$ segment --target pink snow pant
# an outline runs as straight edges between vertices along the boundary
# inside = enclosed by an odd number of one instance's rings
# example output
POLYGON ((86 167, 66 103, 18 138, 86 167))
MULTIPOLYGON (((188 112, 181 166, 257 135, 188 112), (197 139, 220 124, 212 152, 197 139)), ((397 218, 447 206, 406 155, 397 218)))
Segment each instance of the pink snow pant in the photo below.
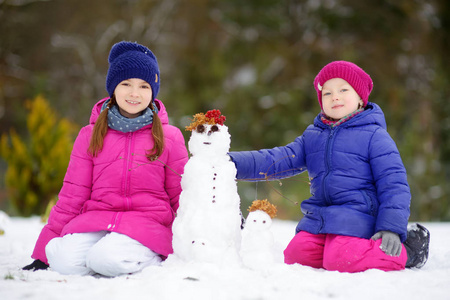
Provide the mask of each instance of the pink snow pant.
POLYGON ((316 268, 323 268, 327 270, 352 273, 364 271, 368 269, 379 269, 384 271, 399 270, 404 270, 407 258, 406 250, 403 245, 400 256, 396 257, 385 254, 380 248, 382 239, 376 240, 330 234, 311 234, 301 230, 291 241, 284 252, 285 263, 290 264, 299 264, 316 268))
POLYGON ((65 275, 89 275, 97 273, 109 277, 113 277, 125 274, 135 273, 150 265, 160 265, 161 261, 161 257, 157 254, 137 241, 125 235, 113 232, 100 231, 100 232, 68 234, 62 237, 52 239, 47 245, 45 249, 49 264, 52 270, 65 275))

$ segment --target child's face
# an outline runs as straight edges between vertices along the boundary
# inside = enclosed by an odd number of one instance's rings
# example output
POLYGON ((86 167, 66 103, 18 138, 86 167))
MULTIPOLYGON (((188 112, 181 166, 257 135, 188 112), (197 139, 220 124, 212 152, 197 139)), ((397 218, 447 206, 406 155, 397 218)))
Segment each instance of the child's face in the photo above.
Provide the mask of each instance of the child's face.
POLYGON ((325 114, 329 117, 337 120, 342 118, 358 109, 359 106, 363 104, 363 102, 360 97, 353 88, 348 82, 341 78, 334 78, 325 82, 323 86, 322 93, 322 107, 325 114))
POLYGON ((149 105, 152 99, 152 90, 150 84, 145 81, 141 79, 136 78, 132 78, 123 81, 118 84, 115 89, 114 93, 119 109, 120 113, 125 117, 130 118, 134 118, 139 116, 143 110, 145 110, 149 105))

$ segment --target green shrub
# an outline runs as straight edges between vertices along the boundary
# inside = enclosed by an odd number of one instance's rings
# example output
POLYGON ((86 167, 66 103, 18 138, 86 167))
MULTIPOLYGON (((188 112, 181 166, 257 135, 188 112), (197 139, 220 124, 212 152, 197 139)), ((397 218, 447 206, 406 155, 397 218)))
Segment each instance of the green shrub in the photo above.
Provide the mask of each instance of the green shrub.
POLYGON ((77 131, 77 126, 66 119, 59 119, 43 96, 38 96, 33 100, 27 102, 26 106, 29 112, 27 118, 27 126, 28 136, 21 138, 13 128, 8 134, 2 134, 0 142, 0 157, 6 160, 8 166, 5 176, 5 184, 8 194, 12 212, 22 216, 39 215, 44 213, 50 200, 56 196, 60 190, 67 167, 73 145, 74 135, 77 131))

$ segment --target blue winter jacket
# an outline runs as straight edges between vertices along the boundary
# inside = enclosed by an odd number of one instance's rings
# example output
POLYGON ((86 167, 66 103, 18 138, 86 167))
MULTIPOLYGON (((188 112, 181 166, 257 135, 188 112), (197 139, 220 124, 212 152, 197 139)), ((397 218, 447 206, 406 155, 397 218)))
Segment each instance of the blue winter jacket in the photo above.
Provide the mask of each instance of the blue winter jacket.
POLYGON ((405 169, 395 143, 386 130, 386 124, 383 112, 379 106, 369 102, 365 111, 342 124, 333 128, 323 123, 318 115, 310 126, 293 142, 283 147, 253 151, 231 152, 229 153, 237 168, 237 179, 264 180, 264 173, 275 179, 293 176, 307 170, 311 181, 310 191, 312 196, 301 203, 301 209, 304 216, 297 225, 296 232, 305 231, 314 234, 333 234, 360 237, 368 239, 376 232, 386 230, 398 233, 402 242, 406 240, 406 234, 411 196, 405 169))

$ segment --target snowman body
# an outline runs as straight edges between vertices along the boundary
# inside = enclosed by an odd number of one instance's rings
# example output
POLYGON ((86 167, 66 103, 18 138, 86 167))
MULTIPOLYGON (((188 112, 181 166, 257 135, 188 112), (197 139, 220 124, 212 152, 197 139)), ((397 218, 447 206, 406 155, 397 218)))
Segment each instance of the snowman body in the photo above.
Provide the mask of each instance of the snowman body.
POLYGON ((182 190, 179 201, 180 205, 173 226, 173 241, 174 255, 185 261, 234 264, 240 264, 239 252, 241 237, 240 199, 237 190, 235 166, 227 154, 230 146, 231 139, 226 125, 211 125, 205 124, 193 131, 188 144, 189 150, 192 155, 185 167, 181 182, 182 190))

